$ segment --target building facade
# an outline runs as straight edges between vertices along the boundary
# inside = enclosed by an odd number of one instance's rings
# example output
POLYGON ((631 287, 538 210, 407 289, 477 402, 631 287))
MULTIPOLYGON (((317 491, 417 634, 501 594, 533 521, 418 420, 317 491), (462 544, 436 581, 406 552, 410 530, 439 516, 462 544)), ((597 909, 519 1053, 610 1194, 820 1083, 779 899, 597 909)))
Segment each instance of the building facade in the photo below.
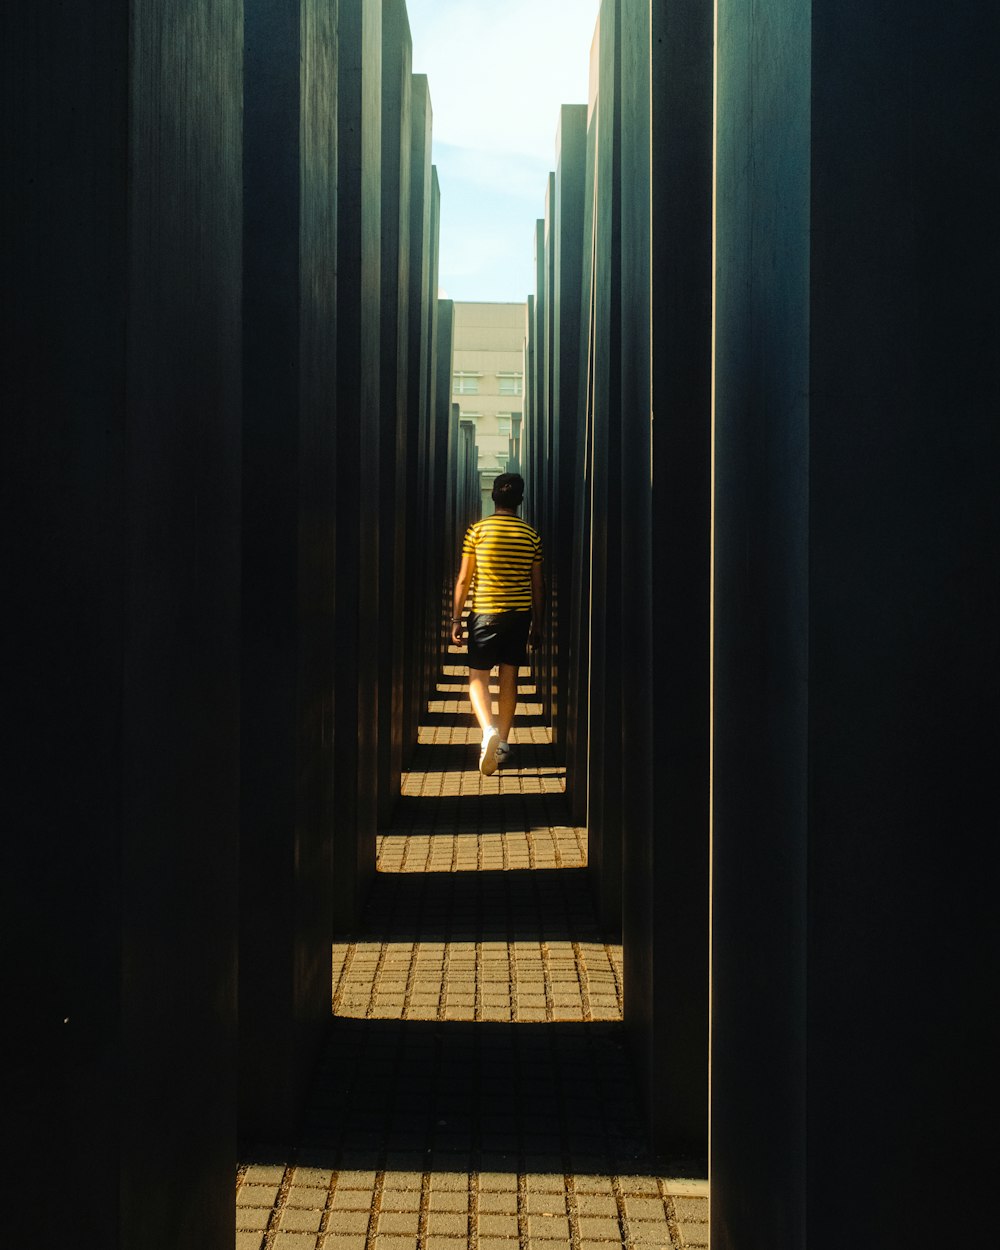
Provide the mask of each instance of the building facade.
POLYGON ((452 389, 453 401, 459 404, 462 420, 471 420, 475 424, 483 515, 492 513, 491 493, 493 482, 498 474, 517 467, 520 457, 520 431, 523 407, 523 359, 526 319, 526 304, 517 303, 456 302, 452 389))

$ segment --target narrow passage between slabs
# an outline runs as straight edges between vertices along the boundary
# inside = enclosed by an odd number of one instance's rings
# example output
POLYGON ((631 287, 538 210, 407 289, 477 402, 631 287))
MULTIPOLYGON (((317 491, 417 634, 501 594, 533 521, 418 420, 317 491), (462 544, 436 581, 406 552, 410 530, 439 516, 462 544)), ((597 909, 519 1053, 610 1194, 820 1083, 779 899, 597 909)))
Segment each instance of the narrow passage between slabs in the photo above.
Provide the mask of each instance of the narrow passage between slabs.
POLYGON ((486 778, 477 770, 480 732, 469 709, 465 668, 450 658, 423 721, 392 829, 379 836, 377 880, 357 939, 333 948, 334 1021, 298 1147, 287 1165, 248 1164, 239 1172, 237 1250, 611 1250, 641 1247, 680 1249, 708 1246, 707 1184, 658 1176, 646 1148, 622 1035, 622 948, 602 940, 586 880, 586 830, 569 825, 563 777, 526 668, 520 671, 521 698, 514 733, 517 765, 486 778))

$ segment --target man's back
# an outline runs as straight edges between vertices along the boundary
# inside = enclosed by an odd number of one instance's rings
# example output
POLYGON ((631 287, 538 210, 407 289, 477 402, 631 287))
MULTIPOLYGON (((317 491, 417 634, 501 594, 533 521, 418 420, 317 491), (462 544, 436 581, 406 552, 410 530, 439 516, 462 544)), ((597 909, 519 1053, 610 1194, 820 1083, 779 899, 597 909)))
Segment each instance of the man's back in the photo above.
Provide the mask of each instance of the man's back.
POLYGON ((507 611, 532 611, 531 567, 542 560, 541 540, 534 528, 518 516, 497 512, 471 526, 466 536, 462 555, 475 555, 475 573, 472 588, 472 610, 477 613, 497 613, 507 611))

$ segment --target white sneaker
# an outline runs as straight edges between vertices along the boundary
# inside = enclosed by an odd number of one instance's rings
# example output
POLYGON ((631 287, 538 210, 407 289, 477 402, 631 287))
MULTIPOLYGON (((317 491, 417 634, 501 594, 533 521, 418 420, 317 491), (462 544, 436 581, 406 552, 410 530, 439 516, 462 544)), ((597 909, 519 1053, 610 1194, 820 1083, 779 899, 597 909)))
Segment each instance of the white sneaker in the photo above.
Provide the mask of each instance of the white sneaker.
POLYGON ((491 727, 484 734, 480 755, 479 770, 483 776, 491 776, 497 769, 498 758, 499 734, 495 727, 491 727))
POLYGON ((511 747, 509 743, 499 742, 497 749, 497 768, 509 766, 511 761, 511 747))

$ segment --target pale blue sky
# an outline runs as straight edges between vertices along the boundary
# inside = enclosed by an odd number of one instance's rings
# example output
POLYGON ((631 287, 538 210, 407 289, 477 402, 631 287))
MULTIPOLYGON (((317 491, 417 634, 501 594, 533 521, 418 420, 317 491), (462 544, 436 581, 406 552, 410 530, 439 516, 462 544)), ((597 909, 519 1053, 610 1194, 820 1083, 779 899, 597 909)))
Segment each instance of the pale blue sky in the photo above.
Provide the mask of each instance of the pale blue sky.
POLYGON ((590 51, 600 0, 407 0, 414 50, 413 71, 428 74, 434 121, 434 161, 438 168, 442 194, 440 287, 447 296, 456 300, 523 301, 533 288, 533 234, 535 221, 544 215, 546 178, 553 165, 559 106, 587 101, 590 51))

